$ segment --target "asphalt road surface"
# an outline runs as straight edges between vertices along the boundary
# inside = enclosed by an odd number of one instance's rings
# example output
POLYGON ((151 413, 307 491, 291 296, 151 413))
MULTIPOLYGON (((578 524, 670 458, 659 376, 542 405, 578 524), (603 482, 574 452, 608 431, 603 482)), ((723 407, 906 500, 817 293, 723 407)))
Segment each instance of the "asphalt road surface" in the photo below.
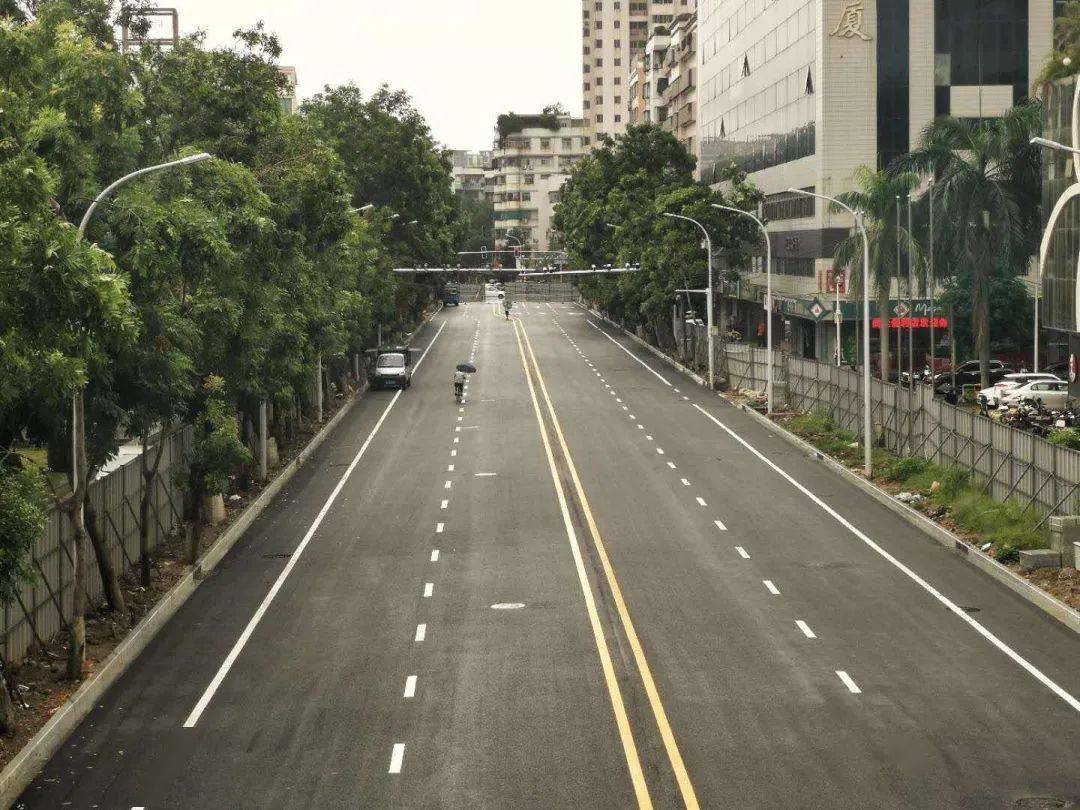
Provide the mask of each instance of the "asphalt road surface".
POLYGON ((520 302, 508 321, 490 301, 440 313, 418 336, 424 355, 410 390, 367 395, 52 760, 20 801, 31 808, 431 807, 1006 808, 1040 797, 1080 801, 1080 639, 747 417, 667 368, 579 307, 520 302), (470 358, 478 366, 460 406, 452 399, 452 368, 470 358))

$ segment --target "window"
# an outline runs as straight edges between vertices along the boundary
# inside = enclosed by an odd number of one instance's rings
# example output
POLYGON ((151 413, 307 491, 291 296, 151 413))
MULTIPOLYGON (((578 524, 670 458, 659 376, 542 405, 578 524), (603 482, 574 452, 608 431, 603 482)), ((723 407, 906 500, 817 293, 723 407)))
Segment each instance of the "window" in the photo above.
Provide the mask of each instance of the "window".
POLYGON ((562 149, 571 149, 573 145, 573 138, 561 138, 562 149))
POLYGON ((621 58, 617 57, 614 60, 614 65, 617 66, 621 66, 622 62, 621 58))
POLYGON ((603 59, 599 57, 595 59, 595 66, 600 67, 604 66, 603 65, 603 59))
POLYGON ((621 96, 616 95, 614 98, 614 103, 616 104, 620 104, 621 102, 621 96))
POLYGON ((614 46, 616 49, 621 48, 621 42, 619 39, 615 39, 614 42, 614 46))
MULTIPOLYGON (((766 196, 763 207, 765 216, 768 220, 811 218, 815 215, 815 199, 783 192, 766 196)), ((815 192, 815 187, 811 186, 801 190, 815 192)))
POLYGON ((602 113, 598 113, 595 119, 597 123, 603 123, 603 115, 602 113))
POLYGON ((593 45, 597 48, 601 48, 603 47, 603 43, 602 39, 596 39, 593 45))
POLYGON ((616 76, 614 79, 614 83, 616 86, 621 85, 621 77, 616 76))
POLYGON ((551 138, 540 138, 540 150, 551 150, 551 138))
POLYGON ((750 77, 750 68, 748 58, 748 56, 744 55, 743 65, 742 70, 742 77, 750 77))
POLYGON ((622 119, 621 115, 617 114, 614 117, 615 123, 620 123, 622 119))

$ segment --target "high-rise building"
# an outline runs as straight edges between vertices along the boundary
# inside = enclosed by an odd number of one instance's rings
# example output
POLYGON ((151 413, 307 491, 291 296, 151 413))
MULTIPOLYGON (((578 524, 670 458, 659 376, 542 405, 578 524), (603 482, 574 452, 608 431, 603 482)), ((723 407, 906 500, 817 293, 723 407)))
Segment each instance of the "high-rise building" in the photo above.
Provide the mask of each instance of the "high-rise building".
POLYGON ((686 11, 694 4, 694 0, 669 0, 663 3, 652 0, 582 0, 582 81, 584 117, 593 134, 621 135, 629 122, 627 106, 630 98, 626 81, 635 57, 641 52, 655 27, 668 24, 676 13, 686 11))
POLYGON ((297 110, 298 106, 297 89, 297 75, 296 68, 291 66, 279 66, 278 70, 284 80, 284 88, 280 91, 279 96, 282 112, 287 115, 293 115, 297 110))
POLYGON ((551 221, 562 187, 575 163, 588 151, 590 138, 583 120, 564 115, 510 115, 500 117, 503 124, 501 132, 497 132, 490 168, 487 173, 486 184, 494 206, 496 245, 501 248, 520 243, 527 249, 549 250, 551 234, 551 221))
MULTIPOLYGON (((860 166, 882 167, 908 151, 935 116, 947 114, 974 121, 998 116, 1028 94, 1031 83, 1050 49, 1053 7, 1046 0, 705 0, 699 6, 698 88, 699 168, 703 180, 712 181, 731 163, 743 168, 765 193, 773 258, 774 289, 782 298, 780 309, 791 325, 791 344, 797 353, 828 359, 833 351, 831 325, 807 314, 831 311, 819 303, 833 297, 831 270, 835 246, 850 233, 851 217, 834 213, 818 201, 786 194, 788 187, 835 195, 854 188, 854 174, 860 166)), ((752 315, 746 307, 744 328, 755 329, 762 316, 759 301, 752 315)), ((757 295, 756 284, 743 284, 742 294, 757 295)), ((763 283, 763 273, 749 280, 763 283)))

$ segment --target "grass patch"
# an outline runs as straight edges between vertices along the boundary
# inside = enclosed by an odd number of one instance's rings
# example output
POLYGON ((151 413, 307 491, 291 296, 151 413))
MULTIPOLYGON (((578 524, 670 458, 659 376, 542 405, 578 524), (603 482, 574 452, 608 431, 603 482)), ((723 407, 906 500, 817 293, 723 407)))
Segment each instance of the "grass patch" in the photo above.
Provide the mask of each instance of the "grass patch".
MULTIPOLYGON (((983 542, 992 542, 995 557, 1001 562, 1015 562, 1021 549, 1044 548, 1049 544, 1048 531, 1034 528, 1042 516, 1032 511, 1023 514, 1021 506, 1013 502, 1001 503, 984 494, 981 487, 974 485, 969 472, 960 468, 937 465, 921 458, 899 457, 886 450, 874 448, 872 460, 877 478, 925 496, 940 512, 942 507, 962 531, 980 536, 983 542)), ((822 451, 846 462, 861 461, 862 453, 856 433, 841 429, 829 415, 821 410, 790 418, 786 425, 822 451)))

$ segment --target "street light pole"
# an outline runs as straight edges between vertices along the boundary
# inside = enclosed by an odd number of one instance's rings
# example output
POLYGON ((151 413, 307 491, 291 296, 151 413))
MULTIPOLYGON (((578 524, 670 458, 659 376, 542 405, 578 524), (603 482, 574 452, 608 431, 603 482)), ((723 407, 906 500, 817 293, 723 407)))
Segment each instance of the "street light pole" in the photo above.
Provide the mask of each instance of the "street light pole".
POLYGON ((772 317, 771 247, 771 243, 766 226, 758 217, 751 213, 737 208, 712 203, 712 207, 744 216, 753 220, 761 230, 764 237, 766 252, 766 278, 767 282, 765 307, 766 311, 767 359, 766 386, 767 408, 767 414, 772 414, 774 409, 772 317))
POLYGON ((870 300, 869 243, 862 215, 836 198, 821 194, 793 188, 788 188, 789 193, 825 200, 847 211, 853 218, 861 234, 863 242, 863 377, 863 423, 864 473, 868 479, 872 476, 872 455, 871 451, 872 433, 870 362, 870 300))
MULTIPOLYGON (((70 517, 74 535, 73 556, 74 581, 70 647, 68 665, 68 676, 75 678, 81 677, 85 656, 85 626, 87 539, 84 508, 86 492, 88 486, 86 453, 84 385, 72 395, 72 499, 70 517)), ((212 158, 209 153, 200 153, 176 160, 139 169, 116 180, 97 195, 84 214, 78 228, 78 238, 82 241, 92 217, 100 203, 128 182, 153 173, 194 164, 212 158)))
POLYGON ((708 381, 710 390, 715 390, 714 360, 713 323, 713 283, 712 260, 712 244, 710 235, 701 223, 689 217, 664 211, 663 216, 690 222, 697 226, 703 233, 706 241, 708 277, 706 292, 707 304, 707 336, 708 358, 708 381))

